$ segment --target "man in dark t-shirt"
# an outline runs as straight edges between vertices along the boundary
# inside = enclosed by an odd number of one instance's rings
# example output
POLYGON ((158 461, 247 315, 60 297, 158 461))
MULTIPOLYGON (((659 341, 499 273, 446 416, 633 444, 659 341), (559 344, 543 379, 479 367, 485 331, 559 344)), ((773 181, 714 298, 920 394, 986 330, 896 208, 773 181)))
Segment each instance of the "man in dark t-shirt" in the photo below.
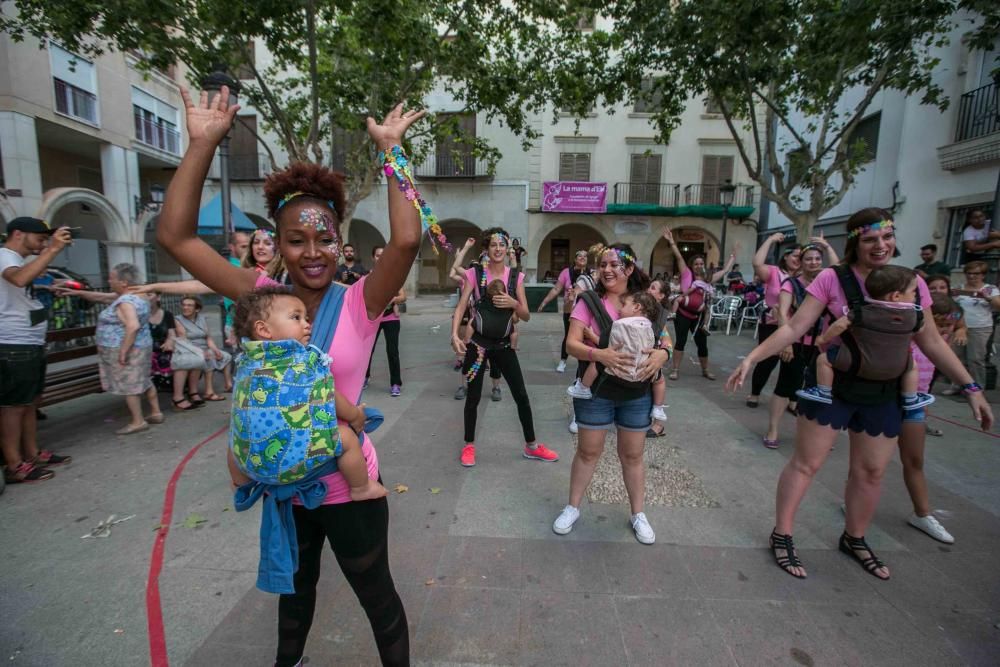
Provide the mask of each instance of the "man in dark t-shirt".
POLYGON ((341 283, 348 285, 358 282, 369 271, 360 262, 356 260, 354 246, 346 243, 343 247, 343 257, 344 263, 338 267, 334 280, 341 283))
POLYGON ((923 263, 914 267, 915 270, 925 278, 934 275, 942 275, 949 276, 953 268, 942 261, 935 261, 937 250, 936 244, 928 244, 921 247, 920 254, 923 263))

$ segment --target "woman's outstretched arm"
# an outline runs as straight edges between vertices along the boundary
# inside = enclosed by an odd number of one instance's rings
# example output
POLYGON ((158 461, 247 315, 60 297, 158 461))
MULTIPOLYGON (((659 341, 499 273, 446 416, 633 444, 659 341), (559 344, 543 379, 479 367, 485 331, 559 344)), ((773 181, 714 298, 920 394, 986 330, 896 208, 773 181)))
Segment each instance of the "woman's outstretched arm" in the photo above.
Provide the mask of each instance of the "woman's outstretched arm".
POLYGON ((157 242, 182 266, 213 291, 234 299, 254 288, 258 276, 254 270, 234 266, 197 236, 197 222, 202 189, 217 146, 229 130, 239 106, 228 106, 228 88, 224 86, 211 102, 204 91, 197 105, 193 103, 187 90, 182 87, 181 91, 186 110, 186 122, 189 139, 188 148, 167 190, 164 206, 157 225, 157 242))
MULTIPOLYGON (((369 319, 375 319, 383 312, 391 299, 396 296, 403 285, 420 247, 422 235, 421 220, 415 206, 399 189, 395 176, 386 176, 388 195, 390 236, 380 260, 366 279, 364 286, 364 299, 369 319)), ((371 116, 367 120, 368 133, 379 151, 387 151, 394 146, 402 144, 405 131, 415 122, 425 115, 425 111, 402 111, 402 104, 398 104, 379 124, 371 116)))

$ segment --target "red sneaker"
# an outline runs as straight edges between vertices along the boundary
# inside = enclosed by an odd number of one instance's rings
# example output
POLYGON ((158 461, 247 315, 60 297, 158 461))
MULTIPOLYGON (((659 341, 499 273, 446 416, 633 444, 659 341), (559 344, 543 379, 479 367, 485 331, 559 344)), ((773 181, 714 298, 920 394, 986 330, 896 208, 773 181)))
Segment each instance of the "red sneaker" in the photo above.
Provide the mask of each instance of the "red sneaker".
POLYGON ((471 467, 476 465, 475 450, 475 444, 468 444, 463 447, 460 458, 461 465, 467 467, 471 467))
POLYGON ((546 462, 553 462, 558 461, 559 457, 557 453, 549 449, 542 443, 536 443, 536 446, 533 448, 526 446, 522 455, 526 458, 538 460, 546 462))

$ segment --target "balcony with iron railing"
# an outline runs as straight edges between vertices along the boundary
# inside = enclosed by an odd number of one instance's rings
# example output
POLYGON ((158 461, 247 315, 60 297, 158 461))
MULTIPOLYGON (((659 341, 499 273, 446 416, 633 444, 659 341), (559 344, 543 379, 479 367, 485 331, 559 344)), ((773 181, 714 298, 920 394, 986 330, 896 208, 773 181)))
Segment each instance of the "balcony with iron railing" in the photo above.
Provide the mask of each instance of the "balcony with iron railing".
MULTIPOLYGON (((231 153, 228 159, 230 179, 242 181, 261 180, 272 171, 271 161, 267 154, 231 153)), ((221 177, 218 156, 215 156, 209 174, 210 178, 217 179, 221 177)))
POLYGON ((136 137, 137 141, 162 151, 175 155, 180 155, 180 135, 178 131, 165 124, 156 122, 136 112, 134 118, 136 137))
POLYGON ((53 78, 55 98, 56 111, 60 113, 86 121, 92 124, 97 124, 98 120, 97 109, 97 97, 93 94, 57 78, 53 78))
POLYGON ((421 163, 414 166, 414 173, 418 178, 429 179, 460 178, 464 179, 479 178, 489 178, 489 162, 484 158, 478 157, 470 153, 449 154, 428 155, 421 163))
MULTIPOLYGON (((607 213, 657 215, 691 215, 714 218, 722 217, 723 211, 720 193, 720 184, 691 184, 685 185, 664 183, 660 184, 620 182, 614 185, 612 198, 607 207, 607 213)), ((744 217, 752 214, 755 204, 755 194, 754 185, 738 184, 735 188, 733 200, 729 208, 729 215, 735 217, 744 217)))
POLYGON ((943 169, 951 170, 982 165, 1000 159, 1000 85, 996 81, 963 94, 959 100, 954 143, 937 148, 940 165, 943 169))

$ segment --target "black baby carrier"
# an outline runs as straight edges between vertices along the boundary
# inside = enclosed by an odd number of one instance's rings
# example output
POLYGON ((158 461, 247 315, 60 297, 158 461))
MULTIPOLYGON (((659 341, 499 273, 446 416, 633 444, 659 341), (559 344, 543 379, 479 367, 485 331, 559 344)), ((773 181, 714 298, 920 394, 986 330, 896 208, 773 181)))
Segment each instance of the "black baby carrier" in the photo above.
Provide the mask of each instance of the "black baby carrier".
MULTIPOLYGON (((482 266, 475 266, 476 281, 473 296, 473 316, 471 320, 473 327, 472 341, 485 348, 493 348, 502 347, 509 344, 509 338, 513 330, 514 309, 502 309, 494 305, 492 300, 482 285, 486 269, 482 266)), ((520 273, 519 269, 510 267, 507 287, 507 294, 516 299, 517 280, 520 273)))
MULTIPOLYGON (((847 299, 852 326, 841 336, 842 345, 833 364, 835 370, 833 393, 839 400, 862 405, 880 405, 899 400, 900 378, 912 364, 910 345, 913 336, 923 325, 923 314, 919 307, 911 309, 897 309, 866 301, 856 276, 850 267, 841 265, 833 267, 847 299)), ((840 318, 830 313, 831 323, 840 318)))
MULTIPOLYGON (((592 362, 580 360, 579 374, 580 378, 591 362, 597 365, 598 375, 592 387, 592 392, 597 396, 598 389, 604 386, 605 390, 604 395, 609 398, 625 400, 642 395, 649 388, 650 380, 635 382, 623 379, 605 372, 605 367, 597 361, 592 362)), ((613 322, 605 309, 600 296, 594 291, 584 291, 576 297, 585 304, 597 323, 599 329, 598 333, 600 341, 598 347, 603 349, 608 347, 613 322)))

